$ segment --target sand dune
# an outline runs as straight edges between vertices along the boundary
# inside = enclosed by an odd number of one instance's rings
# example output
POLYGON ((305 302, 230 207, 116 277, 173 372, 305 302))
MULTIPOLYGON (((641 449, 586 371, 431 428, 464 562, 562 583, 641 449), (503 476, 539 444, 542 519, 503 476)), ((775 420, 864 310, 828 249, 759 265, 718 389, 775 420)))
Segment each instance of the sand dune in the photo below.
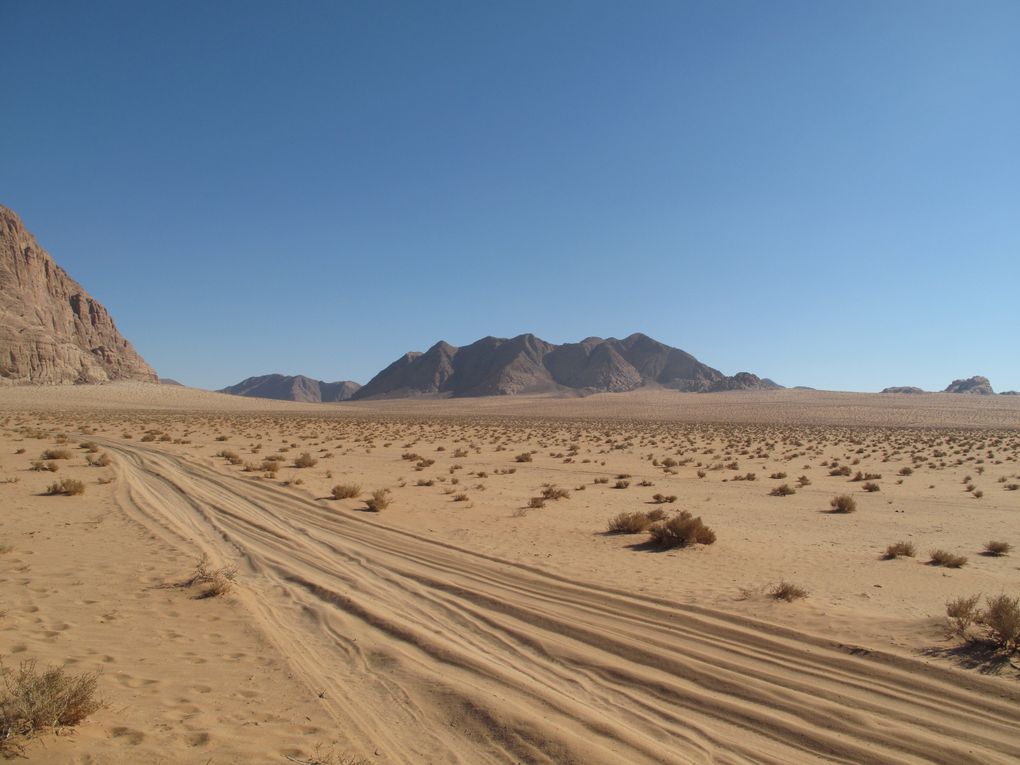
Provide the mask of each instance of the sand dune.
POLYGON ((939 762, 1006 763, 1020 758, 1020 692, 917 661, 857 649, 709 609, 685 606, 551 575, 387 527, 360 515, 327 509, 269 485, 244 481, 154 449, 106 442, 119 459, 118 504, 170 542, 200 549, 216 560, 241 560, 248 583, 238 596, 264 632, 299 669, 306 685, 324 690, 325 703, 354 739, 373 743, 380 755, 393 762, 939 762))

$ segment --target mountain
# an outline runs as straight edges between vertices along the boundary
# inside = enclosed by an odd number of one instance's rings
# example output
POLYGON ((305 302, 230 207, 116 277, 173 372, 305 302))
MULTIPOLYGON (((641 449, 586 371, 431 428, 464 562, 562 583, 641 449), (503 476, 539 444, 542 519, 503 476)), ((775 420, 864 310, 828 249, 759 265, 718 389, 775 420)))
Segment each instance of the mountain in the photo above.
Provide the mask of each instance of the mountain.
POLYGON ((554 345, 528 333, 510 339, 486 337, 467 346, 457 347, 441 341, 425 352, 407 353, 379 373, 351 398, 358 399, 437 395, 460 397, 567 392, 591 393, 628 391, 646 385, 657 385, 684 391, 696 392, 779 388, 776 384, 745 372, 729 377, 699 361, 689 354, 638 333, 623 339, 590 337, 580 342, 554 345))
POLYGON ((357 382, 343 381, 330 383, 312 379, 301 375, 293 376, 285 376, 278 373, 260 376, 250 377, 237 384, 222 389, 218 392, 242 396, 315 403, 344 401, 350 399, 361 387, 357 382))
POLYGON ((993 395, 994 391, 991 386, 990 382, 987 378, 980 376, 975 376, 970 378, 954 380, 944 391, 950 393, 961 393, 979 395, 993 395))
POLYGON ((922 389, 914 386, 893 386, 891 387, 887 387, 880 392, 883 393, 918 394, 926 392, 922 389))
POLYGON ((0 205, 0 382, 20 384, 95 383, 113 380, 137 380, 154 383, 158 381, 156 373, 120 334, 106 309, 54 262, 12 210, 0 205))

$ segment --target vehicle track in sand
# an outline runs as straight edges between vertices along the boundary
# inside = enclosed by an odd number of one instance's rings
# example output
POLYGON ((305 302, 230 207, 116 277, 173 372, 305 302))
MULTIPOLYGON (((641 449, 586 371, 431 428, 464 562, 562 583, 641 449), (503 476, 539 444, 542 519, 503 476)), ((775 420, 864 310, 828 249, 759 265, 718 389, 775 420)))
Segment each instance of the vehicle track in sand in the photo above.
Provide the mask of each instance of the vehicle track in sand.
POLYGON ((219 563, 238 562, 242 573, 235 595, 309 688, 320 694, 344 736, 383 763, 800 763, 1006 763, 1020 761, 1020 692, 979 676, 909 658, 862 650, 728 613, 674 603, 561 577, 385 526, 385 516, 372 516, 300 497, 264 481, 230 475, 156 448, 103 440, 116 457, 119 507, 164 539, 219 563))

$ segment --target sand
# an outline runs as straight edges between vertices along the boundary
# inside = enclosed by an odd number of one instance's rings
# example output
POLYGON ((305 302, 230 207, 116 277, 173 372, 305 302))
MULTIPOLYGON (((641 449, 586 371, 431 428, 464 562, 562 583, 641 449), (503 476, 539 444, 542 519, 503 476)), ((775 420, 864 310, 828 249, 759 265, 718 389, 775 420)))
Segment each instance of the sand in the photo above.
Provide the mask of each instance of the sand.
POLYGON ((105 707, 74 730, 27 741, 29 762, 198 763, 328 761, 330 751, 374 763, 865 762, 1014 762, 1020 755, 1020 661, 947 635, 943 607, 948 598, 980 592, 1020 594, 1018 554, 990 558, 979 553, 991 538, 1019 543, 1020 481, 1020 401, 959 396, 890 396, 804 392, 692 395, 657 392, 572 399, 496 399, 306 405, 243 399, 167 386, 119 385, 71 388, 0 389, 0 547, 0 652, 8 666, 26 658, 99 673, 105 707), (666 552, 647 550, 643 536, 607 535, 606 522, 617 513, 655 507, 691 509, 717 532, 716 544, 666 552), (222 597, 194 599, 194 589, 164 587, 189 575, 202 555, 214 566, 237 566, 236 585, 222 597), (31 471, 29 465, 50 447, 73 452, 56 473, 31 471), (969 557, 959 570, 927 565, 928 551, 937 546, 969 557), (876 493, 830 470, 833 462, 880 476, 876 493), (82 496, 43 496, 46 485, 66 476, 86 482, 82 496), (784 579, 810 593, 794 603, 774 601, 766 589, 784 579), (884 547, 901 539, 915 543, 918 557, 882 560, 884 547), (827 513, 831 496, 852 494, 860 509, 850 516, 827 513), (385 487, 393 501, 382 513, 365 513, 364 497, 385 487), (570 496, 532 509, 528 502, 550 483, 570 496), (362 497, 333 501, 329 490, 338 483, 359 483, 362 497), (112 458, 108 467, 87 467, 85 440, 112 458), (789 497, 770 496, 773 487, 810 480, 789 497), (274 476, 258 468, 273 453, 284 458, 274 476), (292 466, 303 451, 318 461, 312 468, 292 466), (651 505, 655 493, 677 496, 675 504, 651 505))

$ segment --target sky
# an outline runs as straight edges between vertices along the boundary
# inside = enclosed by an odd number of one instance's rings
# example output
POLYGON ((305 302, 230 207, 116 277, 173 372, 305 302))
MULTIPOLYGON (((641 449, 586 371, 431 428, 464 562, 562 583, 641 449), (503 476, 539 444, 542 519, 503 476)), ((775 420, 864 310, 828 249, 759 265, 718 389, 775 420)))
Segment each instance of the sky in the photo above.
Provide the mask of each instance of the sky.
POLYGON ((1020 7, 1016 0, 615 2, 391 2, 206 2, 0 0, 0 203, 15 210, 53 258, 110 310, 122 332, 162 376, 216 389, 253 375, 275 372, 363 382, 407 351, 530 332, 554 343, 643 332, 729 374, 748 370, 784 384, 839 390, 876 390, 896 384, 942 390, 952 379, 985 374, 997 389, 1020 389, 1020 7))

